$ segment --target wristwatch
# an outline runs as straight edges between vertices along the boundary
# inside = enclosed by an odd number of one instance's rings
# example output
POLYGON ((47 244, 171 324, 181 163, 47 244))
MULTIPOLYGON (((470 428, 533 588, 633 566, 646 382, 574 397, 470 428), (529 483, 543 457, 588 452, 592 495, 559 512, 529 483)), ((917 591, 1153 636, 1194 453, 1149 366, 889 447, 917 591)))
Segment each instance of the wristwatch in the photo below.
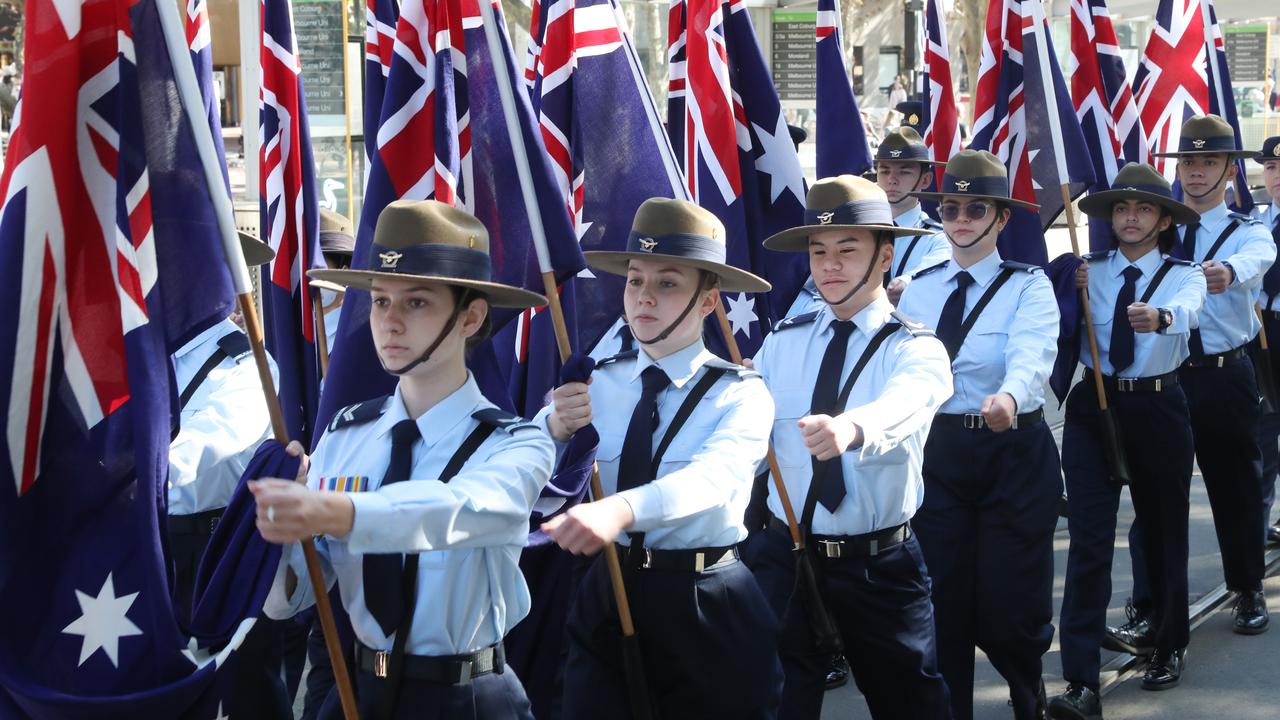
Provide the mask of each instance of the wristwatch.
POLYGON ((1171 310, 1164 308, 1158 308, 1158 323, 1157 332, 1163 332, 1173 324, 1173 314, 1171 310))

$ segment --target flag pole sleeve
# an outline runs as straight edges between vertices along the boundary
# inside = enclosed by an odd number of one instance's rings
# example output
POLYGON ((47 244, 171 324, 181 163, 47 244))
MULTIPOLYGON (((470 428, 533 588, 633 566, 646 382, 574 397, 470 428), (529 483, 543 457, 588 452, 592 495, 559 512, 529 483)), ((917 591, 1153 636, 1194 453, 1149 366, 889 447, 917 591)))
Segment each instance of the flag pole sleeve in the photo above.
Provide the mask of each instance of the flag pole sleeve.
MULTIPOLYGON (((240 246, 229 196, 223 191, 224 185, 211 132, 175 4, 166 0, 155 0, 180 99, 194 138, 215 212, 227 266, 231 276, 255 359, 275 438, 283 445, 289 442, 283 414, 270 372, 263 340, 263 331, 256 311, 248 269, 240 246)), ((358 720, 354 697, 340 645, 318 554, 312 540, 303 540, 302 546, 306 563, 344 714, 347 720, 358 720)))
MULTIPOLYGON (((784 483, 772 444, 767 449, 766 461, 784 512, 795 549, 802 549, 806 546, 786 488, 784 483)), ((717 303, 715 310, 716 316, 733 363, 742 364, 743 359, 722 301, 717 303)))

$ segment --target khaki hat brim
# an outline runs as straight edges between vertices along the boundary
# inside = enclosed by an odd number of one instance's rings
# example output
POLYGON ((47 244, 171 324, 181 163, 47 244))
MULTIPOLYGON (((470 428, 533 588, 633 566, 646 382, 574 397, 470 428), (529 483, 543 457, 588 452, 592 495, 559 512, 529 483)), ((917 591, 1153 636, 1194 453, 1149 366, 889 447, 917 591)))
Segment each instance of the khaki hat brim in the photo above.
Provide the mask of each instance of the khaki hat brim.
POLYGON ((933 200, 939 202, 948 197, 975 199, 981 199, 1004 203, 1016 207, 1038 211, 1040 206, 1036 204, 1000 196, 978 194, 960 193, 914 192, 908 194, 919 199, 933 200))
POLYGON ((311 278, 309 282, 310 286, 314 288, 339 292, 345 292, 347 288, 345 286, 329 281, 311 278))
POLYGON ((589 267, 615 275, 626 276, 629 260, 664 261, 711 272, 720 278, 719 288, 723 291, 756 293, 767 292, 773 288, 769 282, 751 273, 726 264, 705 260, 656 253, 610 251, 587 251, 583 253, 589 267))
POLYGON ((548 305, 548 299, 543 295, 515 287, 499 283, 461 279, 451 277, 345 269, 316 269, 308 271, 308 276, 314 280, 331 282, 339 286, 371 291, 373 283, 379 280, 411 281, 418 280, 474 289, 484 293, 490 305, 496 307, 523 309, 548 305))
POLYGON ((1092 193, 1081 199, 1078 204, 1080 210, 1091 217, 1103 220, 1111 220, 1113 203, 1124 200, 1134 200, 1151 203, 1162 206, 1170 211, 1175 225, 1182 225, 1200 220, 1200 214, 1184 204, 1157 194, 1136 190, 1114 189, 1092 193))
POLYGON ((275 258, 275 253, 270 246, 253 236, 243 231, 238 231, 238 235, 242 252, 247 266, 253 267, 271 262, 275 258))
POLYGON ((889 225, 870 224, 858 225, 803 225, 780 232, 766 239, 763 243, 764 247, 771 250, 783 252, 808 252, 808 238, 817 233, 836 230, 869 230, 875 232, 888 232, 897 237, 933 235, 936 231, 923 228, 912 228, 889 225))
POLYGON ((1156 153, 1152 153, 1152 157, 1171 158, 1186 156, 1215 155, 1226 155, 1233 158, 1255 159, 1261 154, 1257 151, 1235 150, 1194 150, 1190 151, 1183 151, 1156 153))

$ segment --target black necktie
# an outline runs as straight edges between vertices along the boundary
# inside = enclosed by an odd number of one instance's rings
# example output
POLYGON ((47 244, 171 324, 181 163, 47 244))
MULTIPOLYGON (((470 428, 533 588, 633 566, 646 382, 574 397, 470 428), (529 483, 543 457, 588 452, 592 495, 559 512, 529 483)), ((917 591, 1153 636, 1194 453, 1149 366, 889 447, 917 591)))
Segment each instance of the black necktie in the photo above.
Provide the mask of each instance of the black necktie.
MULTIPOLYGON (((1267 309, 1270 310, 1276 299, 1277 294, 1280 294, 1280 262, 1275 262, 1268 270, 1265 274, 1263 281, 1263 288, 1268 297, 1267 309)), ((1278 248, 1280 248, 1280 211, 1277 216, 1272 232, 1273 239, 1278 248)))
MULTIPOLYGON (((1182 244, 1181 258, 1195 263, 1195 250, 1197 237, 1200 226, 1200 222, 1192 222, 1185 226, 1182 244)), ((1190 357, 1194 359, 1203 357, 1204 351, 1199 328, 1190 329, 1188 344, 1190 357)))
POLYGON ((973 277, 965 271, 961 271, 955 277, 957 287, 946 300, 939 318, 936 334, 937 338, 944 344, 950 358, 954 359, 958 353, 962 342, 961 331, 967 289, 974 281, 973 277))
POLYGON ((634 336, 628 325, 624 325, 619 329, 620 343, 620 352, 628 352, 634 348, 634 336))
MULTIPOLYGON (((404 602, 403 573, 404 556, 400 554, 365 554, 363 563, 364 603, 385 635, 389 637, 397 630, 405 612, 404 602)), ((412 467, 413 446, 421 437, 415 420, 407 419, 398 422, 392 429, 392 445, 390 461, 379 488, 409 479, 412 467)))
POLYGON ((1135 333, 1129 322, 1127 308, 1136 300, 1136 282, 1143 272, 1135 266, 1131 265, 1123 270, 1124 282, 1117 296, 1114 311, 1109 350, 1109 356, 1115 375, 1119 374, 1133 363, 1134 357, 1135 333))
POLYGON ((653 479, 651 468, 653 457, 653 434, 658 425, 657 394, 670 384, 670 379, 661 368, 652 365, 641 372, 642 393, 633 411, 625 437, 619 465, 617 491, 620 492, 644 485, 653 479))
MULTIPOLYGON (((821 362, 811 401, 810 415, 831 415, 839 410, 836 405, 850 335, 855 327, 853 321, 837 321, 832 322, 833 337, 829 342, 821 362)), ((821 483, 817 489, 817 498, 829 512, 834 513, 846 494, 841 458, 837 457, 822 463, 814 462, 814 480, 821 483)))

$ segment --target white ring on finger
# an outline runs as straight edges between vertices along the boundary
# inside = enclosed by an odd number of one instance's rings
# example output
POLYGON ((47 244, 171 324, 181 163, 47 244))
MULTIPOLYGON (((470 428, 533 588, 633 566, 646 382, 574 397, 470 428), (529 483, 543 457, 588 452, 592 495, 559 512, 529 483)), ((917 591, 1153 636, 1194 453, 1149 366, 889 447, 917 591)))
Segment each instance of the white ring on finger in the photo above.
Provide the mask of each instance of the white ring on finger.
POLYGON ((274 506, 268 506, 266 514, 266 518, 268 523, 275 523, 275 511, 274 506))

